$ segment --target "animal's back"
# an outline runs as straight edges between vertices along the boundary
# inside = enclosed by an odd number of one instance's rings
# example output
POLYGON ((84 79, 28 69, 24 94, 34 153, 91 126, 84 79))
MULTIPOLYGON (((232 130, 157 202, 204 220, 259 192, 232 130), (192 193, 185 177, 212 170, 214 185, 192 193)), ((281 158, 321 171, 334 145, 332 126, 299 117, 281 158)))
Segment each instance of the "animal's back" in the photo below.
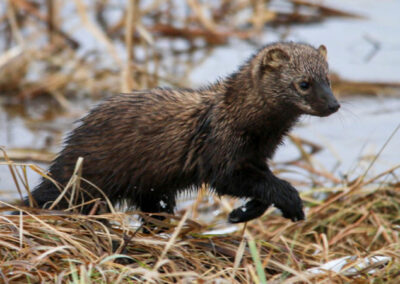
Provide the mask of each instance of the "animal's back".
MULTIPOLYGON (((111 201, 123 198, 135 206, 147 194, 168 194, 168 190, 173 190, 175 195, 176 188, 184 188, 191 185, 195 174, 194 169, 186 168, 195 137, 202 122, 203 112, 207 112, 207 105, 203 98, 195 91, 185 90, 156 89, 148 91, 143 91, 117 95, 112 97, 95 108, 85 117, 81 121, 80 126, 71 132, 65 142, 65 147, 53 163, 49 171, 53 179, 65 186, 73 172, 78 157, 83 157, 83 178, 89 181, 103 190, 111 201)), ((54 192, 55 186, 48 180, 44 180, 36 189, 48 188, 48 192, 54 192)), ((95 190, 89 189, 90 194, 89 198, 102 196, 95 190)), ((86 189, 90 187, 83 180, 82 187, 86 189)), ((33 195, 40 205, 41 196, 37 196, 33 195)))

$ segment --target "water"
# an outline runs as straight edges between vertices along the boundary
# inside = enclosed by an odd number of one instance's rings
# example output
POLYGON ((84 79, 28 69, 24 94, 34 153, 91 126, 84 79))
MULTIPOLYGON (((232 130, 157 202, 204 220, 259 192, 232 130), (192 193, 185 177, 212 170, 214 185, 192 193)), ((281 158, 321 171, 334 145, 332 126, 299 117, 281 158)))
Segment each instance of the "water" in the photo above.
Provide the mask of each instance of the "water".
MULTIPOLYGON (((360 98, 345 99, 342 103, 342 108, 338 113, 326 118, 304 117, 300 126, 293 130, 293 134, 318 144, 324 146, 323 151, 315 155, 315 164, 317 167, 331 171, 336 168, 336 172, 339 176, 344 175, 349 175, 353 178, 363 173, 369 167, 375 156, 382 148, 391 135, 400 124, 400 100, 396 98, 360 98)), ((383 150, 376 161, 370 172, 371 176, 400 164, 400 131, 398 131, 383 150)), ((297 151, 294 146, 289 144, 288 147, 283 147, 278 153, 276 160, 290 160, 297 151)))
MULTIPOLYGON (((347 79, 354 80, 380 82, 400 82, 400 73, 398 69, 400 62, 400 19, 398 15, 400 8, 400 1, 373 1, 355 0, 351 1, 342 0, 338 1, 324 1, 324 3, 364 17, 363 19, 331 19, 319 24, 294 26, 289 28, 285 40, 290 40, 310 43, 316 47, 323 43, 328 50, 328 60, 332 71, 347 79), (377 43, 379 47, 376 51, 373 43, 377 43)), ((336 167, 337 174, 347 174, 351 172, 355 176, 364 170, 370 163, 372 158, 380 149, 392 133, 400 123, 400 92, 393 98, 376 97, 372 98, 358 97, 350 99, 341 99, 342 107, 339 112, 327 118, 303 117, 301 125, 293 130, 293 134, 327 147, 322 152, 316 155, 315 161, 318 166, 330 170, 336 167)), ((254 49, 250 44, 236 40, 230 46, 217 48, 209 59, 191 73, 191 81, 200 84, 228 74, 251 55, 254 49)), ((400 133, 397 133, 379 157, 371 172, 379 172, 400 164, 400 133)), ((278 149, 275 160, 280 161, 290 160, 299 155, 298 151, 287 142, 287 146, 278 149)), ((280 40, 282 33, 281 29, 267 29, 260 40, 265 43, 280 40)))
MULTIPOLYGON (((260 42, 265 43, 277 41, 282 39, 309 43, 317 47, 322 43, 328 48, 328 59, 331 70, 350 80, 400 82, 400 73, 398 69, 400 62, 400 18, 398 14, 400 10, 400 1, 390 0, 383 1, 365 0, 339 0, 337 1, 322 1, 326 4, 364 17, 364 19, 332 18, 319 24, 299 25, 279 29, 267 28, 260 38, 260 42), (375 52, 373 43, 379 44, 379 48, 375 52)), ((226 75, 236 69, 238 65, 248 58, 255 48, 246 42, 234 41, 230 46, 217 48, 214 52, 214 56, 211 57, 191 73, 192 82, 201 83, 205 81, 212 81, 219 76, 226 75)))
MULTIPOLYGON (((290 40, 308 42, 316 46, 323 43, 327 46, 329 62, 332 70, 345 78, 356 80, 400 82, 400 73, 398 69, 400 62, 400 38, 398 34, 400 27, 400 19, 398 15, 400 8, 400 1, 341 0, 324 2, 336 7, 365 16, 365 19, 332 19, 319 24, 295 26, 287 29, 277 29, 267 28, 259 39, 259 43, 266 43, 282 39, 282 35, 285 34, 285 40, 290 40), (378 44, 380 48, 376 49, 374 44, 378 44)), ((349 173, 355 176, 365 170, 400 122, 400 92, 397 97, 387 98, 380 97, 341 99, 342 105, 340 112, 326 118, 304 117, 292 133, 323 146, 324 150, 315 156, 314 165, 321 169, 334 170, 335 175, 339 177, 349 173)), ((0 113, 0 144, 10 148, 48 148, 55 152, 59 150, 64 133, 73 127, 72 122, 83 114, 89 107, 85 104, 72 114, 64 114, 53 120, 45 122, 35 121, 35 112, 27 114, 28 118, 3 107, 0 113)), ((254 45, 238 40, 232 40, 229 46, 215 48, 210 57, 192 71, 189 78, 192 86, 198 86, 229 74, 255 51, 254 45)), ((400 164, 400 133, 396 133, 371 170, 371 175, 400 164)), ((0 200, 6 200, 15 195, 15 187, 6 165, 0 165, 0 200)), ((275 161, 291 160, 299 154, 293 145, 287 143, 278 150, 275 161)), ((37 183, 39 176, 29 169, 26 174, 31 188, 37 183)))

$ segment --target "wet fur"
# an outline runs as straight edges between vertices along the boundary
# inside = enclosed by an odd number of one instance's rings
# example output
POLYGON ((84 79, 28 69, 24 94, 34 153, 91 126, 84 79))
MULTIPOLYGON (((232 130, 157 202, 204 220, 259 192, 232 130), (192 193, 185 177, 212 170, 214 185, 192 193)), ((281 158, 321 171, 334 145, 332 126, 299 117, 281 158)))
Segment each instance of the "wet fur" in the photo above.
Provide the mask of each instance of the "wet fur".
MULTIPOLYGON (((173 213, 176 196, 179 192, 190 189, 196 190, 206 182, 217 194, 251 199, 247 204, 233 211, 230 216, 230 222, 244 222, 260 216, 272 203, 281 210, 284 216, 293 220, 304 219, 301 200, 295 188, 287 182, 276 177, 270 170, 267 163, 286 134, 305 111, 299 106, 302 102, 287 90, 292 87, 290 80, 303 72, 325 80, 327 72, 327 63, 319 51, 305 44, 279 43, 267 46, 260 50, 235 73, 225 79, 204 88, 196 89, 173 89, 161 88, 116 95, 100 104, 81 120, 80 126, 73 130, 65 142, 65 146, 49 169, 51 177, 65 186, 72 174, 78 157, 84 157, 82 176, 103 190, 113 204, 123 201, 145 212, 162 212, 173 213), (282 58, 274 58, 268 51, 274 48, 279 48, 289 55, 293 67, 282 69, 278 64, 282 58)), ((44 179, 33 192, 33 196, 40 207, 48 205, 58 197, 59 191, 50 180, 44 179)), ((87 193, 76 202, 102 196, 97 191, 82 181, 81 186, 87 193)), ((69 205, 63 199, 56 207, 62 209, 69 205)), ((87 213, 91 207, 87 205, 82 212, 87 213)))

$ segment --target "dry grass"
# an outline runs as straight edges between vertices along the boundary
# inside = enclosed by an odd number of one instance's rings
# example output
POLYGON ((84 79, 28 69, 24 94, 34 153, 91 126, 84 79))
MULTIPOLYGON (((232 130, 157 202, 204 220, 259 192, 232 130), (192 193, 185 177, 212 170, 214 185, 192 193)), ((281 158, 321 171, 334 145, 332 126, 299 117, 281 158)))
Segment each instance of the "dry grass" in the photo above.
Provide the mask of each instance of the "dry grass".
POLYGON ((308 208, 307 221, 293 223, 275 214, 270 210, 260 219, 244 225, 236 232, 223 235, 208 235, 203 233, 216 226, 217 220, 226 217, 225 211, 209 224, 201 224, 188 218, 190 214, 198 214, 199 205, 182 209, 180 217, 171 216, 165 227, 170 227, 162 234, 143 234, 132 216, 133 212, 86 216, 53 211, 39 211, 23 210, 27 215, 0 216, 0 278, 4 283, 53 281, 58 283, 70 281, 74 283, 122 283, 140 281, 163 283, 189 283, 195 281, 202 283, 213 283, 218 280, 222 283, 249 283, 282 282, 286 283, 305 282, 366 282, 371 281, 396 283, 400 278, 400 183, 396 177, 394 168, 372 179, 357 179, 351 184, 311 190, 302 194, 308 208), (346 256, 351 257, 340 271, 321 271, 312 274, 309 269, 346 256), (365 263, 366 259, 373 259, 377 256, 381 258, 365 263))

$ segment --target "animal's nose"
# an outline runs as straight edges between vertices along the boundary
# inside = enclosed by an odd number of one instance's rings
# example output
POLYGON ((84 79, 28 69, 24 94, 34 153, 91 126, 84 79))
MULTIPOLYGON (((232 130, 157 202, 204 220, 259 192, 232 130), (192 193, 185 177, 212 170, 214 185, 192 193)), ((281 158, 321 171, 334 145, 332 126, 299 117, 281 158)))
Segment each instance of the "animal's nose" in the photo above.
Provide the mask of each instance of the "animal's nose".
POLYGON ((340 108, 340 104, 338 102, 334 102, 334 103, 329 104, 328 109, 333 112, 335 112, 340 108))

